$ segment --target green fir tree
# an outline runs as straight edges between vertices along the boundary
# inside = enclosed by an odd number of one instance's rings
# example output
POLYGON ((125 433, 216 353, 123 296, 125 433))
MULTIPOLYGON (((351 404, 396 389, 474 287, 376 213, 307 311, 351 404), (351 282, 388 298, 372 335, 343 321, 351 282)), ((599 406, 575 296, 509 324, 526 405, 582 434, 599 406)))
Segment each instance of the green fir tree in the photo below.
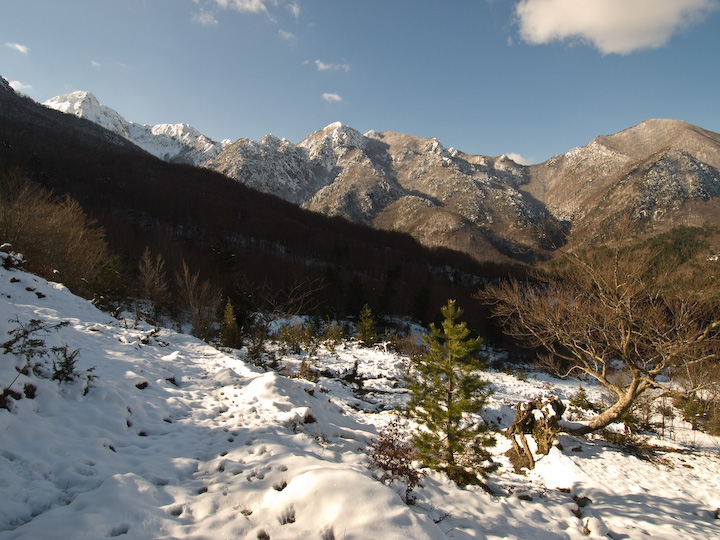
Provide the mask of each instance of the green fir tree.
POLYGON ((409 418, 419 423, 421 427, 412 435, 412 442, 416 448, 421 462, 428 467, 446 471, 451 479, 462 485, 478 482, 479 461, 488 456, 485 447, 495 443, 487 432, 487 426, 479 417, 489 395, 488 384, 476 373, 487 365, 487 359, 476 354, 482 343, 482 338, 472 338, 465 322, 458 322, 464 311, 456 307, 455 300, 450 300, 441 310, 444 321, 439 329, 435 324, 430 324, 430 334, 423 336, 423 341, 427 347, 426 352, 413 358, 410 372, 405 379, 411 397, 405 412, 409 418))
POLYGON ((360 313, 357 324, 357 338, 364 346, 369 347, 373 345, 379 341, 377 325, 369 305, 365 304, 360 313))
POLYGON ((236 348, 241 348, 243 344, 242 334, 236 318, 235 310, 231 300, 228 297, 224 310, 222 330, 222 344, 227 347, 236 348))

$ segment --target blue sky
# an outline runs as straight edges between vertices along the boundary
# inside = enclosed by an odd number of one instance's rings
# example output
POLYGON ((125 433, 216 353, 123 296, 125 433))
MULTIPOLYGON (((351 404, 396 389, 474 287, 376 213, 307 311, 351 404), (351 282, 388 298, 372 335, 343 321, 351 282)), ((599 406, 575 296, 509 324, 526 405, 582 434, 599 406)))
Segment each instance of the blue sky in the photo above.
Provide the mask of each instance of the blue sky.
POLYGON ((123 0, 0 0, 0 74, 17 89, 40 101, 75 90, 87 90, 129 120, 147 124, 187 122, 214 139, 260 138, 268 132, 295 142, 337 120, 363 132, 393 130, 431 138, 469 153, 490 155, 515 154, 535 163, 585 144, 597 135, 614 133, 651 117, 677 118, 720 133, 720 0, 123 0))

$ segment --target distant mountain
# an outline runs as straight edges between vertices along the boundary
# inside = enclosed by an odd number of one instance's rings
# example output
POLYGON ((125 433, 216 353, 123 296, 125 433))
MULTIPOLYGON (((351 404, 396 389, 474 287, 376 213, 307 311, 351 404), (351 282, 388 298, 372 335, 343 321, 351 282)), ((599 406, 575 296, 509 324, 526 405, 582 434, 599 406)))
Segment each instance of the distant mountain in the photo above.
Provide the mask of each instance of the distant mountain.
POLYGON ((626 218, 646 232, 661 232, 677 225, 720 225, 720 135, 678 120, 652 119, 613 135, 597 137, 587 145, 528 168, 529 182, 522 188, 524 192, 542 201, 553 215, 572 224, 571 243, 583 243, 601 240, 611 232, 620 221, 626 218))
POLYGON ((679 225, 720 225, 720 135, 677 120, 652 119, 614 135, 600 136, 589 143, 537 165, 521 166, 505 156, 470 155, 444 146, 436 139, 426 139, 395 132, 361 132, 337 122, 313 133, 297 144, 268 134, 258 142, 243 138, 232 143, 211 141, 187 125, 140 126, 127 121, 86 92, 77 92, 45 102, 48 106, 92 120, 165 160, 189 162, 221 173, 259 191, 275 195, 310 210, 382 229, 409 233, 426 246, 450 248, 465 252, 480 260, 515 259, 530 262, 549 256, 553 249, 569 243, 570 247, 606 240, 626 216, 644 233, 660 232, 679 225))
MULTIPOLYGON (((100 292, 102 299, 131 293, 126 288, 146 247, 165 258, 167 277, 172 283, 185 264, 215 287, 223 290, 243 314, 284 301, 285 296, 313 289, 319 317, 356 316, 367 302, 378 316, 410 315, 427 323, 450 297, 465 305, 477 303, 472 297, 482 279, 524 270, 516 265, 482 263, 458 251, 427 249, 408 235, 384 231, 336 217, 311 212, 271 194, 262 193, 210 169, 163 161, 116 134, 89 120, 57 111, 16 93, 0 78, 0 183, 15 190, 19 182, 34 182, 55 193, 60 201, 67 195, 79 203, 85 212, 102 227, 114 260, 107 261, 107 289, 100 292)), ((487 326, 487 315, 480 306, 470 314, 472 326, 480 331, 487 326)), ((0 242, 12 242, 12 226, 0 242)), ((13 226, 25 226, 22 220, 13 226)))
POLYGON ((256 143, 243 138, 202 164, 260 190, 273 193, 313 211, 338 216, 379 228, 409 233, 425 245, 447 247, 463 251, 481 260, 505 256, 530 262, 546 255, 555 248, 569 243, 570 247, 607 240, 625 218, 629 218, 638 233, 651 234, 679 225, 720 225, 720 135, 677 120, 652 119, 614 135, 598 137, 588 144, 537 165, 522 166, 503 156, 469 155, 443 145, 435 139, 424 139, 396 132, 359 132, 338 122, 312 134, 298 144, 268 136, 256 143))
POLYGON ((296 145, 269 135, 257 143, 242 138, 202 165, 223 173, 261 191, 273 193, 313 211, 371 225, 377 228, 409 233, 429 247, 447 247, 467 252, 480 259, 497 258, 500 252, 513 258, 530 259, 541 249, 545 230, 537 225, 553 219, 537 201, 520 193, 517 188, 528 181, 526 169, 506 157, 471 156, 444 146, 435 139, 425 139, 394 132, 370 132, 363 134, 341 123, 334 123, 310 135, 296 145))
POLYGON ((78 91, 55 97, 43 103, 46 106, 81 118, 85 118, 125 138, 153 155, 167 161, 199 165, 217 155, 229 141, 216 142, 206 137, 188 124, 173 124, 143 125, 128 121, 114 110, 101 104, 91 92, 78 91))

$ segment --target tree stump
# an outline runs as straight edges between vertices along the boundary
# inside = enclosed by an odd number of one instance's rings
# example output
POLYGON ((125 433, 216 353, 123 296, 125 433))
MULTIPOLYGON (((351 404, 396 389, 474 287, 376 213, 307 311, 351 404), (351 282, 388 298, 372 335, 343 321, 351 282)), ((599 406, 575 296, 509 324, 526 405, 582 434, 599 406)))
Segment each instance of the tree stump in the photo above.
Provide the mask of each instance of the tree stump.
POLYGON ((537 446, 538 453, 547 454, 556 438, 559 428, 558 422, 565 410, 564 404, 558 399, 554 397, 547 400, 538 399, 530 402, 517 403, 514 420, 504 434, 511 440, 513 447, 507 453, 517 473, 521 472, 523 468, 533 469, 535 465, 535 459, 526 439, 526 434, 532 434, 537 446))

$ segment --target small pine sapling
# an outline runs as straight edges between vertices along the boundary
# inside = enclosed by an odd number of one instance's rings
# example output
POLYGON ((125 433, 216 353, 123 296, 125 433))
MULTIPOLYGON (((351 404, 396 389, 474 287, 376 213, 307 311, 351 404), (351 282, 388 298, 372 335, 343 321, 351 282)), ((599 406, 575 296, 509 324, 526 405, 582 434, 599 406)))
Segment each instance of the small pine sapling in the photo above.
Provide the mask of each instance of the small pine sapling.
POLYGON ((243 338, 232 301, 228 298, 224 309, 221 335, 223 346, 238 349, 242 348, 243 344, 243 338))
POLYGON ((367 347, 370 347, 379 341, 379 339, 376 322, 369 305, 365 304, 360 313, 357 324, 357 337, 361 344, 367 347))
POLYGON ((429 467, 445 471, 451 479, 461 485, 478 482, 478 462, 488 457, 485 447, 494 444, 494 440, 487 434, 488 428, 479 416, 483 409, 490 394, 487 383, 476 373, 487 365, 487 358, 477 355, 482 343, 482 338, 471 338, 466 323, 457 321, 464 312, 455 306, 455 300, 450 300, 441 310, 444 320, 440 328, 430 324, 430 334, 422 337, 427 351, 411 358, 411 368, 405 382, 411 395, 405 411, 409 418, 420 423, 420 428, 412 435, 412 442, 417 449, 420 460, 429 467))
POLYGON ((345 335, 343 328, 336 322, 328 320, 326 323, 324 331, 321 337, 322 343, 330 354, 335 354, 337 345, 343 342, 345 335))
POLYGON ((77 358, 79 350, 70 351, 67 344, 48 349, 42 335, 62 328, 70 324, 66 321, 52 324, 38 319, 32 319, 22 324, 16 316, 11 322, 17 323, 17 327, 7 332, 11 339, 0 345, 3 353, 25 358, 25 363, 17 368, 18 374, 2 391, 0 395, 0 408, 9 409, 9 398, 17 400, 24 394, 26 398, 31 399, 35 397, 37 388, 33 383, 24 384, 23 394, 10 389, 22 374, 26 376, 32 374, 61 382, 69 382, 78 377, 84 377, 86 381, 84 393, 86 393, 92 380, 96 378, 93 372, 94 368, 88 369, 84 374, 76 371, 77 358), (52 369, 48 369, 48 358, 52 355, 56 358, 52 361, 52 369))
POLYGON ((78 349, 71 351, 68 350, 68 345, 66 344, 62 346, 53 347, 52 350, 58 361, 52 360, 53 370, 52 380, 56 380, 60 382, 70 382, 74 380, 77 375, 76 369, 77 357, 80 351, 78 349))

